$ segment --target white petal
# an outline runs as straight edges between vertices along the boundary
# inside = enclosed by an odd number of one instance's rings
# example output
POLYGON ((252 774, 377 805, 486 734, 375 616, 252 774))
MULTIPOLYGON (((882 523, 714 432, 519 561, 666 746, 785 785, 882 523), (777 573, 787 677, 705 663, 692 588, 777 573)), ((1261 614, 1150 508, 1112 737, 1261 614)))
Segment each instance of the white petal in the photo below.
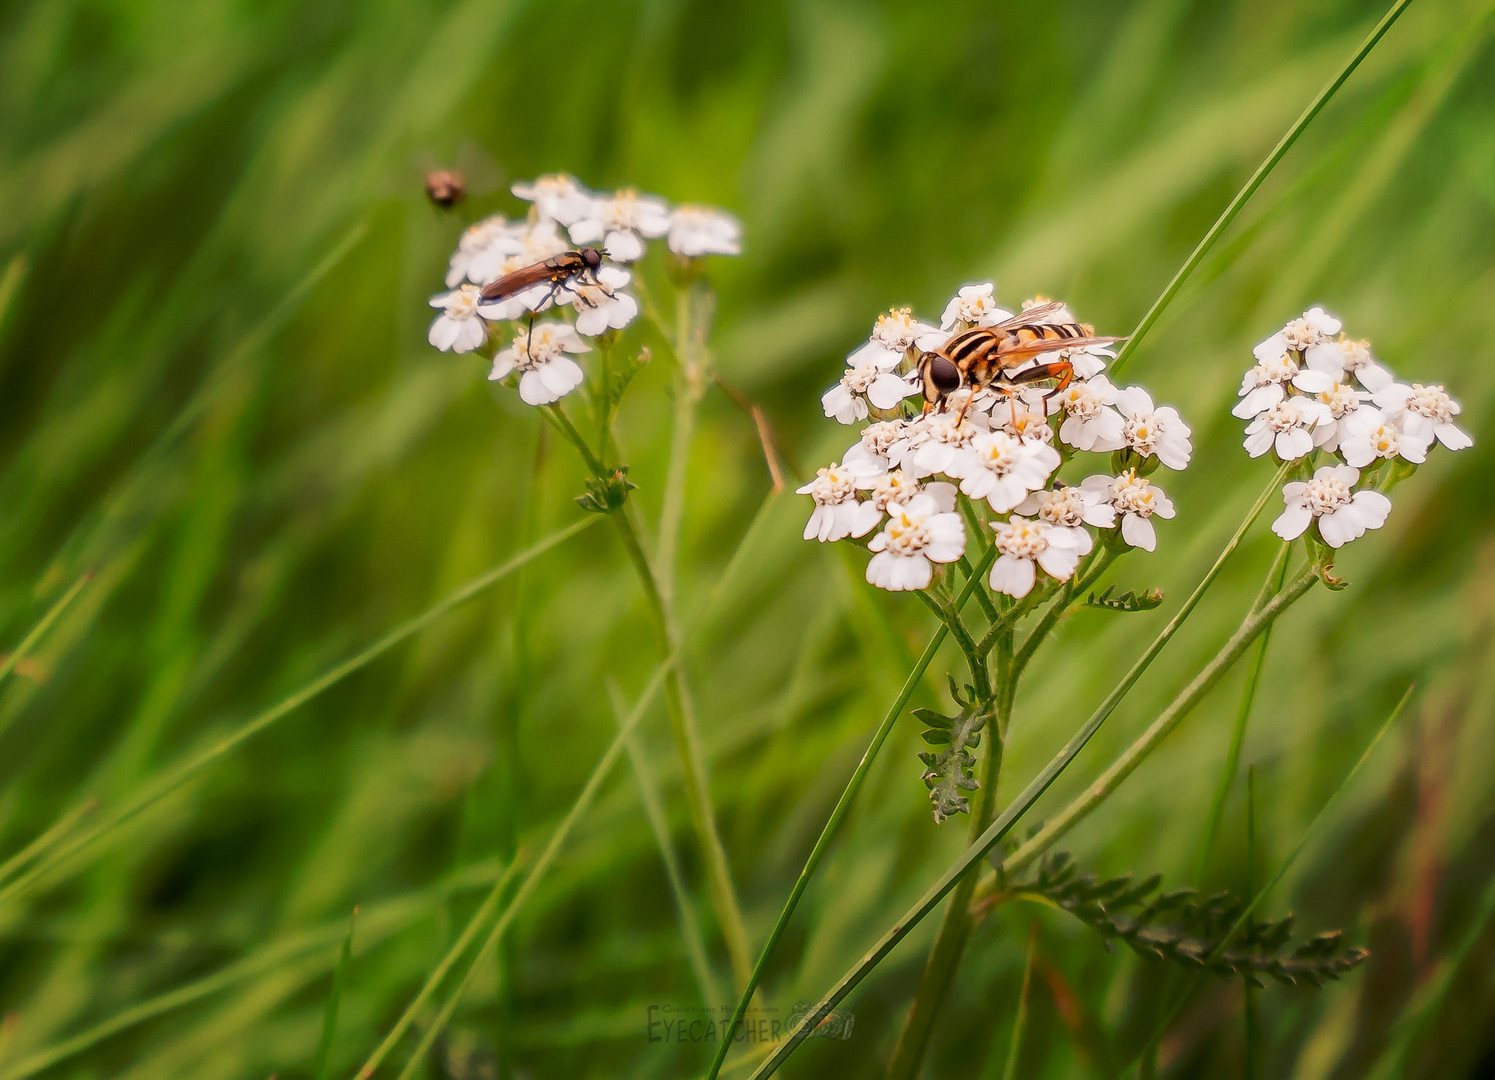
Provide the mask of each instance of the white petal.
POLYGON ((1134 513, 1129 513, 1122 516, 1121 533, 1124 540, 1130 545, 1150 552, 1155 550, 1156 542, 1155 530, 1150 520, 1134 513))
POLYGON ((1036 576, 1033 562, 1025 559, 1018 559, 1008 555, 1003 555, 997 559, 992 568, 989 579, 990 587, 995 591, 1021 598, 1029 592, 1033 586, 1036 576))
POLYGON ((1364 530, 1357 518, 1346 505, 1333 513, 1321 515, 1318 519, 1319 532, 1325 543, 1332 547, 1337 548, 1363 534, 1364 530))
POLYGON ((1305 506, 1300 504, 1288 507, 1273 523, 1272 531, 1281 538, 1289 541, 1297 538, 1306 530, 1312 519, 1312 512, 1305 506))
POLYGON ((428 340, 431 345, 443 351, 449 350, 456 341, 460 328, 456 320, 440 314, 432 323, 428 332, 428 340))
POLYGON ((1459 427, 1450 422, 1437 424, 1435 430, 1437 441, 1450 450, 1457 451, 1473 445, 1473 439, 1459 427))
POLYGON ((1390 499, 1382 493, 1373 491, 1360 491, 1353 496, 1353 504, 1359 513, 1361 519, 1367 528, 1380 528, 1385 522, 1392 506, 1390 499))

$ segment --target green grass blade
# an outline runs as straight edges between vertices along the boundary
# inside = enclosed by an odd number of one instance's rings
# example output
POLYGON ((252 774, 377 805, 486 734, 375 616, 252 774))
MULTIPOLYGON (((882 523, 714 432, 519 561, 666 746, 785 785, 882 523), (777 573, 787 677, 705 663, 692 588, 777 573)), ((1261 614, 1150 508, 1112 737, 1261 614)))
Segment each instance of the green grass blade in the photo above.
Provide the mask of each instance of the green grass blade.
POLYGON ((1219 216, 1133 331, 1109 367, 1112 374, 1117 373, 1130 359, 1137 347, 1217 240, 1314 119, 1401 15, 1411 0, 1396 0, 1355 52, 1330 81, 1309 104, 1219 216))
POLYGON ((0 682, 10 675, 41 638, 77 597, 92 578, 92 573, 85 573, 60 597, 26 635, 19 644, 0 664, 0 682))
POLYGON ((199 772, 225 756, 253 736, 420 631, 456 607, 472 599, 524 565, 599 521, 596 515, 583 518, 456 589, 434 605, 399 626, 351 658, 339 664, 238 727, 231 734, 165 772, 111 812, 107 817, 51 854, 25 874, 14 879, 0 891, 0 907, 24 895, 53 868, 75 856, 181 786, 199 772))
POLYGON ((1021 985, 1017 1011, 1014 1021, 1009 1048, 1004 1067, 1001 1074, 1001 1080, 1017 1080, 1017 1066, 1021 1050, 1021 1044, 1028 1016, 1032 977, 1036 959, 1036 950, 1038 925, 1036 921, 1032 926, 1021 985))
POLYGON ((349 919, 347 934, 340 950, 338 960, 333 972, 332 983, 325 1009, 321 1036, 316 1061, 316 1080, 329 1080, 331 1065, 331 1057, 334 1045, 339 1011, 348 968, 351 960, 352 946, 358 912, 356 907, 349 919))
MULTIPOLYGON (((711 968, 700 923, 692 900, 684 882, 684 876, 670 834, 669 825, 656 780, 634 732, 625 739, 625 745, 648 823, 656 842, 676 906, 682 935, 691 967, 702 995, 702 1004, 709 1008, 719 1001, 719 989, 711 968)), ((613 683, 608 687, 616 720, 621 731, 629 714, 617 685, 613 683)))

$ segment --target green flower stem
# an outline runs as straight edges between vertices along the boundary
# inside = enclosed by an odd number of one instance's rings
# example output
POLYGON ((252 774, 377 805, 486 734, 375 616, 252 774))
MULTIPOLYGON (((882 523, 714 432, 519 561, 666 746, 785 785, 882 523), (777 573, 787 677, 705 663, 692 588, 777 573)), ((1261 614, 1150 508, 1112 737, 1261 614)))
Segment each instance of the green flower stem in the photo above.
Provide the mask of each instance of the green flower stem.
MULTIPOLYGON (((932 1033, 975 925, 970 908, 982 867, 976 863, 954 888, 916 991, 912 1007, 893 1054, 887 1073, 889 1080, 916 1080, 932 1033)), ((988 733, 988 749, 971 822, 970 840, 973 844, 990 825, 996 809, 996 791, 1000 775, 1005 740, 1015 694, 1015 675, 1012 632, 1009 627, 997 640, 998 685, 996 689, 995 716, 988 733)))
POLYGON ((1113 377, 1124 366, 1165 309, 1217 240, 1313 120, 1385 34, 1411 1, 1396 0, 1347 62, 1309 104, 1220 215, 1134 330, 1110 366, 1113 377))
MULTIPOLYGON (((750 951, 744 922, 709 794, 709 783, 692 701, 679 665, 672 664, 666 673, 664 690, 673 737, 681 759, 684 794, 706 867, 708 888, 730 957, 737 984, 745 983, 750 973, 750 951)), ((626 507, 608 515, 638 576, 664 654, 673 656, 678 638, 672 614, 661 589, 660 580, 643 547, 636 527, 626 507)), ((542 410, 577 449, 597 477, 603 478, 602 463, 558 404, 542 410)))
POLYGON ((1279 615, 1304 595, 1320 578, 1317 568, 1309 567, 1299 574, 1284 590, 1246 619, 1231 638, 1137 740, 1092 784, 1003 862, 1002 872, 1011 873, 1024 868, 1103 802, 1179 724, 1257 638, 1266 631, 1279 615))
MULTIPOLYGON (((805 1024, 774 1050, 749 1079, 758 1080, 774 1073, 817 1024, 888 955, 992 848, 999 843, 1080 752, 1197 606, 1281 482, 1284 466, 1262 492, 1208 572, 1179 611, 1087 721, 1016 798, 910 910, 903 915, 850 970, 845 973, 807 1016, 805 1024)), ((719 1059, 725 1057, 725 1049, 719 1051, 719 1059)))
POLYGON ((694 315, 699 299, 697 286, 693 283, 685 286, 677 296, 675 337, 671 346, 677 359, 672 433, 667 472, 660 517, 657 553, 661 589, 667 602, 671 600, 674 590, 679 542, 684 513, 685 493, 691 446, 695 431, 698 406, 704 393, 704 365, 699 346, 700 335, 694 315))
MULTIPOLYGON (((980 538, 991 535, 990 531, 969 498, 961 494, 958 498, 959 509, 970 531, 971 536, 980 538)), ((993 600, 983 588, 977 591, 976 596, 989 623, 994 625, 1000 620, 1000 614, 993 600)), ((973 576, 972 569, 968 556, 963 555, 960 564, 965 575, 968 579, 973 576)), ((984 657, 990 650, 988 648, 981 651, 984 657)))
MULTIPOLYGON (((1262 634, 1257 644, 1238 708, 1225 760, 1212 798, 1196 866, 1195 882, 1202 889, 1210 856, 1226 802, 1238 769, 1245 733, 1269 642, 1271 631, 1269 626, 1262 634)), ((1263 583, 1263 592, 1253 606, 1253 611, 1259 609, 1268 598, 1281 590, 1285 580, 1288 557, 1292 546, 1290 542, 1283 542, 1263 583)))
MULTIPOLYGON (((947 624, 942 621, 906 678, 901 689, 880 723, 818 837, 760 953, 726 1030, 730 1034, 742 1019, 754 993, 761 982, 769 959, 782 937, 803 894, 822 861, 890 732, 949 632, 947 624)), ((988 569, 997 554, 994 542, 988 546, 952 607, 958 612, 978 587, 981 575, 988 569)), ((732 1045, 731 1038, 722 1038, 708 1074, 708 1080, 716 1080, 732 1045)))
POLYGON ((1083 598, 1121 553, 1122 549, 1107 545, 1094 559, 1092 563, 1066 583, 1058 598, 1051 604, 1040 620, 1028 634, 1014 659, 1014 678, 1020 676, 1040 644, 1076 598, 1083 598))
POLYGON ((991 686, 983 654, 979 653, 976 644, 951 601, 942 602, 931 595, 931 590, 917 590, 916 595, 944 622, 951 635, 966 658, 977 698, 984 703, 992 699, 991 686))

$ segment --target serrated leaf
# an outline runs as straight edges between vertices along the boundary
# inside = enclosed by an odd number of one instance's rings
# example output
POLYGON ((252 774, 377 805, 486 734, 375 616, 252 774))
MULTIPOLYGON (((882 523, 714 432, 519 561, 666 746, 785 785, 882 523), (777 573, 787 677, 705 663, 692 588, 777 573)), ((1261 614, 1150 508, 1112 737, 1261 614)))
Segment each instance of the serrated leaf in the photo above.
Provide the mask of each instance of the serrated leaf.
POLYGON ((912 715, 926 725, 920 736, 929 745, 946 747, 935 752, 921 752, 918 757, 928 770, 921 776, 929 790, 932 812, 937 825, 958 813, 969 811, 969 799, 962 793, 977 790, 980 785, 972 772, 977 760, 970 750, 980 744, 980 733, 990 716, 990 711, 973 703, 974 692, 962 696, 952 680, 951 691, 962 711, 950 717, 928 709, 915 709, 912 715))
POLYGON ((1100 594, 1091 593, 1086 601, 1087 606, 1119 612, 1140 612, 1157 608, 1163 602, 1163 591, 1157 587, 1140 592, 1130 591, 1114 596, 1116 585, 1110 585, 1100 594))

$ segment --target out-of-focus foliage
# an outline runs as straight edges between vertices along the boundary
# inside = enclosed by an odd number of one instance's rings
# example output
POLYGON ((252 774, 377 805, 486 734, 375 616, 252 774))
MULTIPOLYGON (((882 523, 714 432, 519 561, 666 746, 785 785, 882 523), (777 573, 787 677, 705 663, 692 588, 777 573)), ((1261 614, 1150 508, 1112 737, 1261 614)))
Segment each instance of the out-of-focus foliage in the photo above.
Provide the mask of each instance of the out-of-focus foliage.
MULTIPOLYGON (((777 3, 371 2, 357 4, 50 0, 0 9, 0 635, 13 644, 85 570, 92 582, 0 692, 0 857, 9 857, 85 798, 115 807, 170 764, 581 511, 581 473, 512 394, 489 390, 481 362, 429 349, 426 305, 466 216, 508 208, 507 183, 549 170, 733 208, 745 222, 745 255, 712 263, 723 375, 764 409, 801 472, 845 449, 816 400, 880 309, 907 302, 931 316, 962 281, 995 278, 1002 299, 1058 294, 1104 333, 1127 333, 1243 179, 1381 12, 1362 2, 777 3), (474 196, 453 216, 424 201, 423 171, 437 164, 463 167, 474 196)), ((1495 464, 1495 156, 1490 5, 1484 0, 1415 3, 1263 188, 1139 352, 1133 370, 1194 425, 1195 463, 1167 485, 1179 515, 1159 528, 1161 556, 1124 565, 1121 589, 1164 588, 1157 612, 1079 611, 1029 673, 1012 722, 1003 787, 1026 781, 1090 710, 1201 573, 1272 470, 1245 457, 1229 407, 1252 344, 1312 302, 1334 311, 1404 378, 1446 382, 1477 442, 1398 487, 1391 520, 1339 559, 1352 588, 1309 598, 1276 628, 1244 753, 1258 765, 1260 855, 1268 870, 1286 854, 1410 682, 1416 703, 1269 905, 1370 946, 1368 962, 1320 992, 1274 987, 1260 995, 1262 1076, 1339 1077, 1462 1075, 1491 1060, 1495 692, 1495 549, 1487 478, 1495 464)), ((0 915, 0 1073, 141 1078, 310 1077, 349 910, 362 907, 332 1051, 335 1074, 349 1074, 411 998, 514 850, 533 857, 617 730, 607 685, 639 694, 657 659, 636 584, 608 529, 594 528, 265 730, 0 915)), ((860 563, 799 539, 808 500, 775 500, 738 577, 688 654, 717 806, 755 945, 768 928, 840 788, 929 629, 922 606, 860 587, 860 563)), ((649 1041, 649 1010, 702 1004, 635 771, 619 768, 494 961, 483 964, 428 1075, 480 1076, 501 1046, 526 1076, 698 1076, 710 1046, 649 1041)), ((927 1075, 977 1075, 1005 1056, 1031 921, 1040 927, 1020 1076, 1111 1075, 1151 1033, 1164 975, 1060 912, 1012 903, 982 923, 935 1038, 927 1075)), ((934 827, 914 768, 918 727, 900 723, 771 968, 763 1002, 783 1015, 820 992, 959 853, 961 830, 934 827)), ((1238 695, 1237 672, 1067 845, 1104 876, 1157 869, 1175 883, 1245 891, 1245 827, 1238 789, 1206 881, 1189 881, 1238 695)), ((711 392, 693 450, 680 593, 687 612, 702 597, 770 488, 753 425, 725 395, 711 392)), ((1275 543, 1262 527, 1143 683, 1037 810, 1052 811, 1130 740, 1231 631, 1265 575, 1275 543)), ((808 1042, 786 1074, 873 1076, 895 1039, 933 927, 924 927, 851 998, 852 1038, 808 1042)), ((1240 1056, 1239 985, 1216 982, 1180 1017, 1162 1052, 1171 1075, 1231 1075, 1240 1056)), ((658 506, 669 440, 668 368, 643 368, 617 431, 642 505, 658 506)), ((701 916, 709 914, 662 712, 641 739, 701 916)), ((913 704, 948 708, 933 677, 913 704)))

